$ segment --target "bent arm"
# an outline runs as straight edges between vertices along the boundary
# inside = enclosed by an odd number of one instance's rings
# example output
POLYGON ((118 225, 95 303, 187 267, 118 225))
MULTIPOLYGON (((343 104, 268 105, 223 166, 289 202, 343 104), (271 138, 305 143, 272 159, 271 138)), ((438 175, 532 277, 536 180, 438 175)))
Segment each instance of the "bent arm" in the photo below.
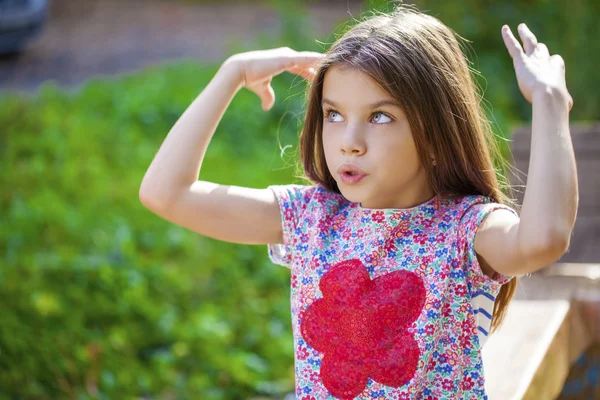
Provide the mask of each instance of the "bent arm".
POLYGON ((531 243, 531 247, 539 247, 538 242, 551 247, 562 247, 566 249, 575 222, 578 204, 578 184, 575 158, 569 126, 569 112, 567 98, 559 91, 547 91, 534 93, 533 103, 531 155, 526 189, 521 212, 521 223, 519 229, 520 238, 524 244, 531 243))
POLYGON ((238 65, 227 60, 220 68, 213 78, 202 92, 185 111, 171 129, 149 167, 143 179, 139 192, 140 201, 149 208, 164 208, 173 201, 176 196, 197 181, 208 145, 223 115, 237 92, 242 86, 242 75, 238 65))
POLYGON ((222 185, 198 179, 205 153, 218 124, 237 91, 242 87, 242 72, 238 65, 228 60, 222 66, 207 86, 186 110, 171 129, 144 176, 139 192, 139 199, 145 207, 164 219, 208 237, 229 242, 245 244, 283 243, 281 220, 279 206, 271 189, 259 189, 222 185))
POLYGON ((569 127, 569 111, 567 98, 560 92, 545 91, 534 94, 533 103, 531 154, 526 188, 520 218, 505 212, 497 211, 492 213, 478 231, 475 240, 475 250, 493 270, 508 275, 519 275, 533 272, 558 260, 569 247, 571 233, 575 222, 578 204, 578 184, 575 157, 569 127))

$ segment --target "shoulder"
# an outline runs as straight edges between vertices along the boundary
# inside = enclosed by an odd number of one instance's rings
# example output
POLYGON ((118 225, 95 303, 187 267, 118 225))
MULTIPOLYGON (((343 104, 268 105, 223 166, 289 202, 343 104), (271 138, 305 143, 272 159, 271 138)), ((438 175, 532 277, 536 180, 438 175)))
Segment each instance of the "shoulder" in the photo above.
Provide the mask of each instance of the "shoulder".
POLYGON ((517 211, 508 205, 496 202, 488 196, 478 195, 468 195, 456 197, 446 201, 451 212, 456 218, 457 222, 461 225, 470 225, 475 224, 477 227, 489 214, 499 212, 498 215, 507 215, 510 217, 518 217, 517 211))
POLYGON ((471 260, 477 259, 482 272, 489 277, 495 277, 497 272, 503 277, 502 281, 508 281, 507 276, 511 274, 511 268, 518 264, 519 257, 515 253, 518 248, 516 244, 517 237, 516 232, 520 219, 516 210, 507 205, 496 202, 485 196, 466 196, 461 206, 460 216, 458 224, 458 240, 463 244, 462 248, 467 252, 471 260))
POLYGON ((316 185, 287 184, 286 184, 276 184, 266 187, 274 192, 280 204, 294 203, 294 204, 310 202, 318 188, 316 185))
POLYGON ((285 208, 301 209, 314 208, 327 208, 336 209, 347 200, 342 195, 329 190, 320 184, 307 185, 295 184, 285 184, 281 185, 271 185, 267 188, 273 191, 280 205, 285 208))
POLYGON ((488 196, 478 195, 466 195, 443 199, 441 210, 441 217, 447 225, 454 225, 459 239, 465 239, 472 242, 476 233, 479 233, 487 229, 491 226, 501 227, 512 226, 520 220, 517 211, 510 206, 496 202, 488 196))

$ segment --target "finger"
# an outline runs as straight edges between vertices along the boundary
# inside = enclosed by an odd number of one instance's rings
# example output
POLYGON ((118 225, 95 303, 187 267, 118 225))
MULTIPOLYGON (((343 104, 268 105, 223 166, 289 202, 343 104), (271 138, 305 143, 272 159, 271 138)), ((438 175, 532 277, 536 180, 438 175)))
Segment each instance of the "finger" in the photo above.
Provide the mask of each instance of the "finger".
POLYGON ((524 47, 526 56, 530 56, 533 53, 538 43, 536 36, 530 30, 525 23, 518 24, 518 31, 524 47))
POLYGON ((512 32, 508 26, 504 25, 502 29, 502 34, 504 42, 510 55, 514 59, 524 59, 525 55, 522 48, 520 44, 514 36, 512 32))
POLYGON ((312 67, 298 66, 294 66, 294 67, 288 70, 291 74, 292 73, 299 75, 304 78, 308 80, 310 80, 314 77, 316 73, 316 69, 312 67))
POLYGON ((574 102, 572 96, 569 95, 569 110, 570 112, 572 108, 574 104, 574 102))
POLYGON ((548 48, 547 47, 544 43, 538 43, 537 47, 536 45, 536 50, 539 55, 543 58, 548 58, 550 57, 548 48))
POLYGON ((554 65, 558 68, 564 70, 565 68, 565 64, 563 59, 559 54, 555 54, 550 57, 550 63, 554 65))
POLYGON ((308 80, 312 80, 316 74, 316 72, 314 68, 310 67, 310 68, 302 70, 297 74, 299 75, 305 79, 308 80))
POLYGON ((321 53, 304 51, 305 52, 298 52, 290 58, 291 64, 300 65, 298 66, 307 65, 313 65, 324 57, 326 55, 321 53))
POLYGON ((289 71, 300 76, 306 79, 308 79, 309 73, 308 74, 308 69, 300 69, 302 70, 289 71))
POLYGON ((275 94, 273 89, 270 84, 270 81, 265 84, 260 92, 260 96, 262 104, 262 110, 267 111, 272 108, 273 105, 275 100, 275 94))

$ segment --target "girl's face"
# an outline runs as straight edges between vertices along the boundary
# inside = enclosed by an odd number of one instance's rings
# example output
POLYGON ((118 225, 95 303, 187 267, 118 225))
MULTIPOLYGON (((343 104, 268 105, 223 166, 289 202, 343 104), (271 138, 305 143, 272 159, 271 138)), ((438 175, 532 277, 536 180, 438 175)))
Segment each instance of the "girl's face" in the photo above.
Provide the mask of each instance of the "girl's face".
POLYGON ((409 124, 404 113, 395 100, 384 91, 380 86, 364 73, 350 69, 343 70, 332 67, 325 74, 323 85, 323 146, 328 168, 343 196, 350 201, 359 203, 363 208, 410 208, 425 202, 432 198, 434 194, 428 182, 426 174, 418 155, 409 124), (345 163, 351 164, 361 169, 367 175, 357 183, 349 183, 343 179, 337 169, 345 163))

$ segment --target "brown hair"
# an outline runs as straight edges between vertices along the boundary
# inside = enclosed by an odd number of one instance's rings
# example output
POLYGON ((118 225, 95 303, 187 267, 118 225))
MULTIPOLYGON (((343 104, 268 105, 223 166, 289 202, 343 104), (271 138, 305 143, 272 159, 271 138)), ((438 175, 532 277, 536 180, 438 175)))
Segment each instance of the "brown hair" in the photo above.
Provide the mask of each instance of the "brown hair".
MULTIPOLYGON (((368 75, 402 105, 414 136, 416 147, 432 188, 436 194, 449 197, 469 195, 483 195, 498 203, 519 207, 501 189, 510 191, 510 187, 494 166, 494 158, 502 167, 506 164, 501 155, 490 124, 481 103, 483 98, 470 74, 468 63, 452 30, 438 20, 406 5, 399 5, 393 12, 369 18, 354 26, 335 42, 316 67, 316 75, 308 87, 306 116, 300 139, 299 151, 305 177, 314 183, 319 183, 334 192, 340 193, 336 182, 327 167, 322 142, 323 111, 321 105, 324 75, 330 67, 356 69, 368 75), (434 155, 437 164, 434 168, 430 162, 430 154, 434 155)), ((492 330, 496 329, 504 317, 507 305, 515 291, 517 282, 516 277, 502 287, 494 305, 492 330)))

